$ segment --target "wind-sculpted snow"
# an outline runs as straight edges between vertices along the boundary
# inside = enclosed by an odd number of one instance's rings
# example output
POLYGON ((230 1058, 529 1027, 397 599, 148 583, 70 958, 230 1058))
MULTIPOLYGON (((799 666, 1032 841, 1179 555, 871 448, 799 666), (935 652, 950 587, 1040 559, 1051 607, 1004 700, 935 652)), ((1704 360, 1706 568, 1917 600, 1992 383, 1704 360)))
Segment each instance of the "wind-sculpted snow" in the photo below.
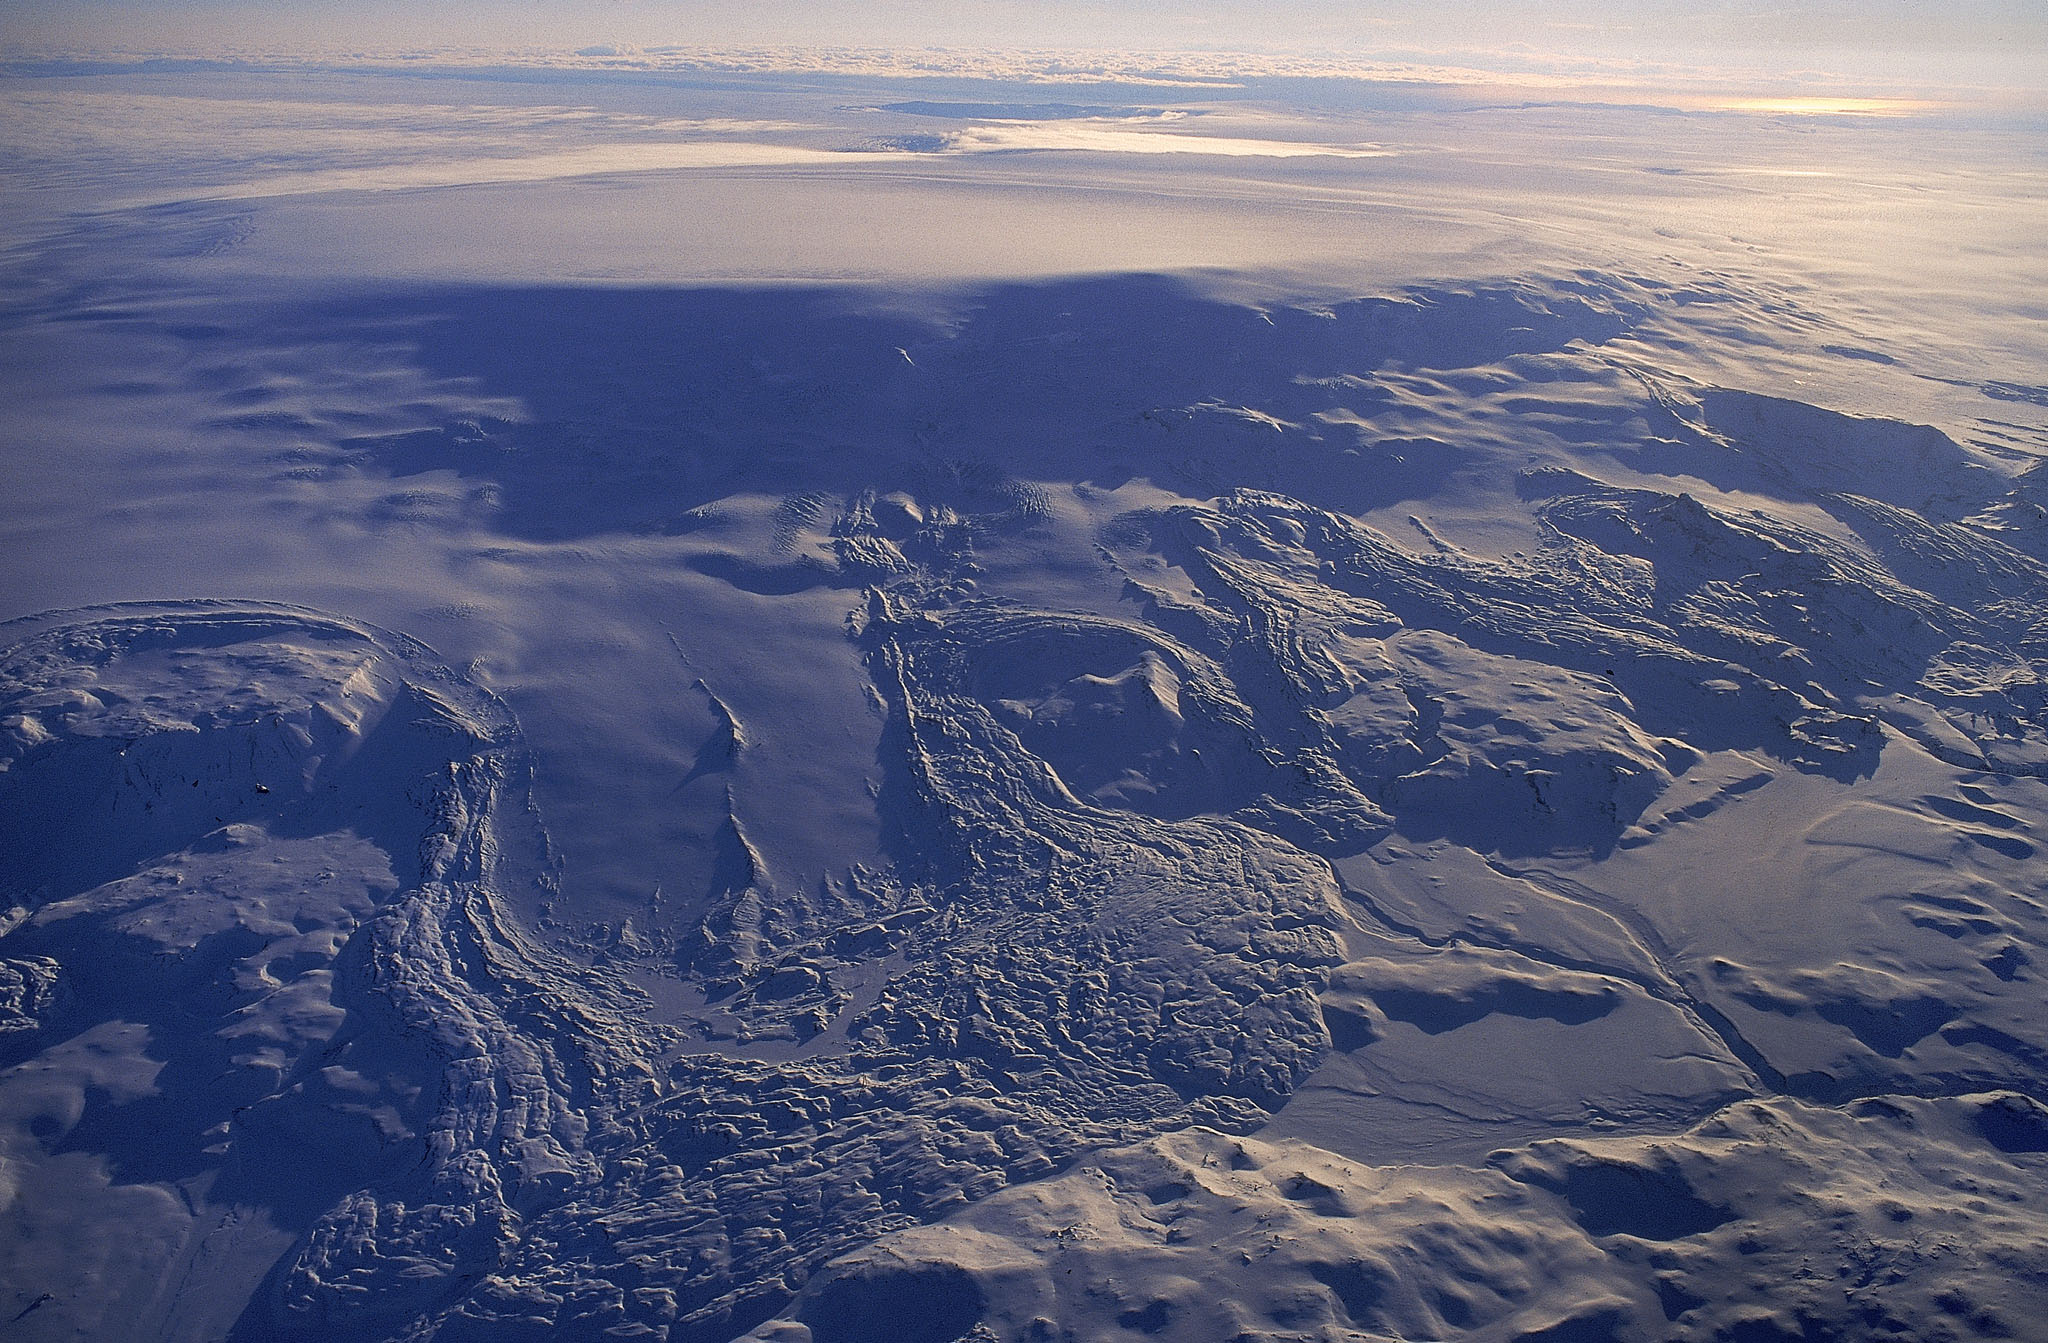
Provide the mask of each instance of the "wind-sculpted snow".
MULTIPOLYGON (((1291 1091, 1326 1041, 1314 1000, 1324 970, 1342 959, 1338 890, 1326 866, 1248 827, 1210 819, 1167 823, 1084 807, 983 703, 962 693, 994 664, 1013 676, 1034 664, 1012 641, 1035 642, 1071 667, 1118 631, 1104 622, 1019 620, 970 608, 936 627, 878 597, 863 633, 902 712, 906 845, 930 866, 914 874, 932 884, 949 921, 972 928, 971 934, 889 987, 870 1014, 885 1045, 983 1059, 1018 1084, 1044 1070, 1116 1109, 1155 1112, 1190 1097, 1233 1096, 1271 1104, 1291 1091)), ((1212 686, 1214 712, 1234 707, 1212 686)))
POLYGON ((2048 823, 2042 476, 2023 451, 1701 381, 1692 352, 1763 312, 1723 283, 1584 275, 1256 310, 1146 278, 991 290, 930 321, 813 293, 570 291, 334 299, 269 314, 289 377, 236 368, 227 326, 161 333, 214 361, 196 391, 218 452, 273 472, 274 507, 399 548, 445 535, 409 617, 458 642, 468 670, 361 620, 251 602, 95 608, 13 622, 0 666, 0 1150, 7 1190, 0 1259, 28 1337, 880 1339, 1992 1337, 2039 1312, 2048 1038, 2037 982, 2048 933, 2035 834, 2048 823), (1687 328, 1679 294, 1717 309, 1687 328))
MULTIPOLYGON (((1235 495, 1212 507, 1181 506, 1152 523, 1156 546, 1182 570, 1200 574, 1212 602, 1241 612, 1242 629, 1224 633, 1284 689, 1266 702, 1295 706, 1302 726, 1371 798, 1411 825, 1485 827, 1467 836, 1478 849, 1608 844, 1701 753, 1683 737, 1697 736, 1708 750, 1734 744, 1763 748, 1815 767, 1870 751, 1872 729, 1724 656, 1735 651, 1758 661, 1755 639, 1722 638, 1682 612, 1661 618, 1650 576, 1591 546, 1573 547, 1565 536, 1534 563, 1487 564, 1462 556, 1413 557, 1377 533, 1339 516, 1275 496, 1235 495)), ((1161 593, 1154 618, 1194 626, 1180 603, 1161 593)), ((1684 499, 1671 507, 1700 512, 1684 499)))
MULTIPOLYGON (((79 814, 136 807, 158 824, 127 832, 158 850, 141 873, 74 893, 55 873, 30 890, 8 945, 10 1033, 52 1041, 133 1024, 173 1062, 133 1072, 131 1102, 169 1127, 157 1165, 74 1175, 93 1190, 239 1167, 321 1135, 345 1153, 311 1188, 239 1187, 223 1203, 301 1241, 264 1279, 205 1283, 207 1292, 255 1294, 241 1326, 265 1335, 358 1336, 532 1326, 578 1333, 635 1320, 711 1339, 753 1323, 831 1253, 1032 1174, 1079 1150, 1195 1122, 1251 1127, 1313 1066, 1327 1040, 1315 994, 1342 953, 1337 888, 1327 868, 1246 826, 1211 820, 1160 822, 1085 808, 944 670, 979 627, 944 634, 879 603, 863 636, 896 699, 901 757, 890 801, 924 858, 900 868, 897 913, 784 946, 758 936, 711 963, 767 1002, 805 1001, 890 944, 905 964, 847 1023, 831 1055, 776 1067, 688 1053, 664 1074, 655 1061, 672 1031, 623 1023, 645 1010, 634 991, 573 969, 509 921, 502 883, 550 875, 516 863, 524 760, 511 722, 491 700, 421 664, 422 651, 341 621, 268 608, 168 608, 116 614, 35 634, 11 652, 14 787, 59 777, 90 797, 79 814), (166 1008, 138 998, 163 971, 107 978, 112 938, 183 949, 166 1008), (179 1061, 193 1048, 244 1078, 229 1090, 179 1061), (185 790, 236 817, 203 831, 185 790), (346 857, 366 873, 343 895, 336 867, 346 857)), ((56 1135, 28 1110, 15 1159, 40 1174, 35 1145, 56 1135)), ((52 1067, 48 1053, 13 1073, 15 1094, 52 1067)), ((101 1143, 139 1119, 100 1118, 101 1143)), ((1087 640, 1091 631, 1053 623, 1047 637, 1087 640)), ((167 1318, 189 1322, 196 1305, 172 1300, 167 1318)))
POLYGON ((16 832, 9 848, 44 860, 9 873, 17 1027, 9 1036, 7 1155, 16 1215, 63 1244, 91 1219, 126 1205, 138 1224, 136 1242, 60 1260, 32 1239, 9 1242, 10 1272, 41 1277, 55 1297, 37 1326, 99 1333, 160 1326, 223 1333, 256 1292, 244 1328, 379 1333, 449 1295, 452 1283, 495 1263, 525 1207, 588 1179, 606 1113, 649 1091, 654 1032, 616 1029, 631 1000, 579 985, 571 968, 503 922, 493 885, 547 879, 544 845, 523 802, 527 761, 510 717, 494 700, 434 667, 420 647, 357 624, 287 608, 201 604, 107 609, 36 622, 7 654, 8 818, 40 828, 34 845, 16 832), (138 870, 100 882, 110 856, 138 870), (149 1286, 175 1268, 168 1291, 149 1286))
POLYGON ((995 1338, 1333 1339, 1444 1338, 1539 1340, 2026 1337, 2048 1299, 2048 1221, 2040 1211, 2048 1112, 2025 1096, 1993 1092, 1939 1101, 1872 1100, 1838 1111, 1784 1101, 1742 1103, 1687 1132, 1664 1138, 1551 1141, 1496 1153, 1480 1168, 1360 1165, 1304 1143, 1236 1138, 1198 1129, 1099 1154, 1056 1178, 999 1194, 934 1226, 900 1232, 838 1263, 800 1296, 793 1326, 764 1326, 751 1338, 784 1342, 967 1337, 977 1322, 995 1338))
MULTIPOLYGON (((1844 1085, 2031 1084, 2040 1058, 2040 1023, 2013 1030, 2029 1010, 1992 979, 2027 952, 1998 944, 2023 923, 1982 923, 1981 967, 1964 980, 1879 970, 1886 960, 1789 969, 1766 988, 1737 968, 1747 952, 1704 965, 1672 950, 1660 923, 1704 929, 1699 908, 1642 918, 1640 895, 1613 901, 1573 880, 1549 881, 1559 859, 1651 847, 1668 826, 1718 810, 1709 758, 1735 753, 1821 777, 1852 781, 1876 771, 1891 723, 1945 761, 2021 772, 2043 723, 2031 699, 2043 668, 2029 618, 1978 597, 1966 568, 1950 602, 1911 586, 1851 547, 1776 518, 1710 508, 1688 495, 1607 488, 1546 473, 1524 483, 1539 496, 1545 548, 1528 561, 1405 551, 1361 524, 1278 496, 1243 494, 1118 523, 1119 538, 1161 556, 1195 585, 1191 593, 1133 576, 1150 618, 1204 647, 1243 682, 1277 687, 1254 697, 1272 720, 1280 707, 1405 838, 1445 837, 1496 859, 1498 872, 1525 885, 1516 921, 1528 928, 1527 896, 1591 905, 1627 925, 1619 951, 1597 949, 1589 965, 1626 971, 1751 1065, 1762 1084, 1835 1095, 1844 1085), (1724 1015, 1737 1002, 1791 1017, 1813 1013, 1856 1038, 1849 1055, 1813 1070, 1770 1064, 1724 1015), (1654 819, 1663 799, 1697 779, 1710 794, 1654 819), (1968 1059, 1931 1047, 1937 1030, 1948 1044, 1976 1045, 1968 1059)), ((1920 812, 1959 822, 1957 866, 1979 865, 1990 882, 2019 880, 2002 899, 2034 930, 2041 910, 2022 871, 2035 854, 2022 817, 1967 801, 1928 798, 1920 812)), ((1922 847, 1874 811, 1851 810, 1808 831, 1812 843, 1942 854, 1933 832, 1922 847)), ((2004 573, 2028 573, 2029 557, 1986 549, 2004 573)), ((1879 879, 1889 899, 1912 899, 1889 872, 1879 879)), ((1553 957, 1568 951, 1549 931, 1533 938, 1553 957)), ((1137 549, 1125 565, 1135 575, 1150 573, 1137 549)), ((1370 868, 1344 867, 1370 891, 1370 868)), ((1529 950, 1526 931, 1497 944, 1529 950)))
POLYGON ((1346 921, 1327 867, 1244 825, 1215 820, 1163 821, 1084 806, 970 691, 989 640, 1028 640, 1069 666, 1094 649, 1130 650, 1130 633, 1103 621, 1039 619, 969 609, 942 623, 877 595, 860 631, 892 714, 890 779, 881 800, 901 832, 900 885, 851 918, 825 904, 773 934, 735 912, 776 895, 748 888, 706 925, 692 960, 715 976, 711 989, 768 1035, 776 1022, 822 1046, 812 1059, 775 1068, 689 1054, 675 1068, 676 1094, 634 1119, 646 1136, 600 1193, 535 1225, 534 1290, 491 1287, 462 1310, 496 1328, 525 1317, 558 1326, 641 1321, 687 1338, 718 1338, 756 1322, 830 1255, 891 1228, 925 1220, 1103 1143, 1195 1123, 1253 1128, 1315 1064, 1327 1042, 1316 993, 1344 952, 1336 932, 1346 921), (896 968, 865 1005, 834 989, 886 953, 896 968), (620 1271, 609 1244, 626 1245, 637 1289, 629 1298, 605 1287, 620 1271))

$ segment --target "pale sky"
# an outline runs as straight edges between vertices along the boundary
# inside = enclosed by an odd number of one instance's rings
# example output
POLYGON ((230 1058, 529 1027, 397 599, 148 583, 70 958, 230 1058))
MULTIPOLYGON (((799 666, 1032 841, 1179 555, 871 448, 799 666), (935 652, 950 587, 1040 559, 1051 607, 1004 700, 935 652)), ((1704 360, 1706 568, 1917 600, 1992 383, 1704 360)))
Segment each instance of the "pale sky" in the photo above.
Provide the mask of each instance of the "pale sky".
POLYGON ((13 51, 48 49, 191 52, 267 45, 388 51, 400 47, 577 47, 605 43, 650 46, 813 45, 1091 48, 1153 50, 1319 51, 1361 56, 1475 52, 1539 59, 1548 55, 1744 61, 1789 67, 1861 64, 1871 58, 1929 59, 1965 68, 1975 52, 2009 67, 2048 66, 2048 5, 2035 0, 1626 0, 1443 0, 1439 3, 1307 0, 1244 4, 1155 0, 754 0, 470 0, 439 4, 377 0, 14 0, 0 8, 0 42, 13 51))

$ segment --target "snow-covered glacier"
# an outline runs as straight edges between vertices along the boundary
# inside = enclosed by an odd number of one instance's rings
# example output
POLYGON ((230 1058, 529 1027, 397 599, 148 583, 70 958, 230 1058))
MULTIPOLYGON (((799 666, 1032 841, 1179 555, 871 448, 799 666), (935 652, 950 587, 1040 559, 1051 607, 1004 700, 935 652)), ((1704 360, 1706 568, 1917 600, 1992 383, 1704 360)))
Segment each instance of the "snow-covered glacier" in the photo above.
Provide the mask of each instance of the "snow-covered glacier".
MULTIPOLYGON (((0 1314, 22 1338, 886 1340, 1294 1339, 1679 1340, 2028 1337, 2048 1306, 2048 868, 2048 390, 1989 270, 2039 268, 2009 233, 1886 293, 1871 287, 1918 218, 1826 244, 1687 233, 1746 204, 1645 171, 1647 239, 1614 223, 1636 189, 1564 187, 1558 238, 1525 237, 1533 148, 1516 140, 1477 179, 1422 166, 1415 111, 1364 149, 1365 111, 1208 108, 1218 138, 1167 169, 1114 137, 1173 135, 1180 121, 1124 106, 883 101, 775 85, 782 148, 624 164, 579 141, 566 169, 297 162, 265 191, 219 146, 189 200, 126 199, 142 179, 100 162, 102 199, 20 225, 7 256, 6 581, 0 683, 0 1314), (937 214, 1097 226, 1056 267, 996 236, 870 253, 848 217, 915 234, 920 200, 937 214), (1246 259, 1157 264, 1145 200, 1167 191, 1246 259), (703 212, 767 221, 791 200, 840 204, 756 243, 777 275, 732 273, 703 212), (1435 243, 1376 221, 1394 190, 1443 216, 1435 243)), ((25 126, 86 88, 102 113, 153 117, 197 75, 22 76, 25 126)), ((1564 130, 1621 155, 1679 151, 1617 110, 1473 109, 1538 144, 1564 130)), ((597 83, 550 134, 647 136, 640 85, 597 83)), ((1898 164, 1917 131, 1822 122, 1832 153, 1898 164)), ((1954 191, 1959 218, 2000 220, 2020 186, 1995 176, 1954 191)), ((1892 187, 1867 180, 1785 206, 1822 223, 1892 187)), ((1712 150, 1758 156, 1755 122, 1696 114, 1712 150)), ((413 101, 379 128, 451 115, 427 82, 382 72, 413 101)), ((370 96, 342 82, 308 100, 354 126, 370 96)), ((469 107, 463 134, 543 135, 469 107)), ((1802 164, 1804 125, 1762 146, 1802 164)))

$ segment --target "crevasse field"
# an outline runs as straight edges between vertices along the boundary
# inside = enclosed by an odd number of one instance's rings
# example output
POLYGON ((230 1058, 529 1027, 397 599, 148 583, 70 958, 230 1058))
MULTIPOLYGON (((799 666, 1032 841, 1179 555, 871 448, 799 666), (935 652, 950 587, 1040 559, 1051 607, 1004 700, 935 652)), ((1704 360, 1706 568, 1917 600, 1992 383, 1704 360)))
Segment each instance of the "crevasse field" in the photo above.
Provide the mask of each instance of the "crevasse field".
POLYGON ((602 52, 548 62, 16 62, 0 80, 0 1278, 8 1339, 877 1341, 1800 1340, 2042 1338, 2048 1304, 2048 138, 2039 109, 1994 101, 1568 92, 1328 70, 833 58, 611 61, 602 52))

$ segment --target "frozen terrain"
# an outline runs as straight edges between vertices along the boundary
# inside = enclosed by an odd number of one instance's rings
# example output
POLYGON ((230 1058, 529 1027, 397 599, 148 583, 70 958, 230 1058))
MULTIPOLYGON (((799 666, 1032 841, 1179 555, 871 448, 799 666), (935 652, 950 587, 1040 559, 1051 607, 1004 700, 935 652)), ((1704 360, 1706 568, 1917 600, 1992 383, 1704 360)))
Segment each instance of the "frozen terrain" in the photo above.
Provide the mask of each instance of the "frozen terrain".
POLYGON ((1651 107, 1349 78, 1034 79, 1025 71, 595 69, 16 64, 0 80, 0 398, 0 1317, 9 1338, 887 1340, 1714 1340, 2039 1338, 2048 1299, 2048 347, 2039 114, 2009 105, 1756 107, 1700 91, 1651 107))

